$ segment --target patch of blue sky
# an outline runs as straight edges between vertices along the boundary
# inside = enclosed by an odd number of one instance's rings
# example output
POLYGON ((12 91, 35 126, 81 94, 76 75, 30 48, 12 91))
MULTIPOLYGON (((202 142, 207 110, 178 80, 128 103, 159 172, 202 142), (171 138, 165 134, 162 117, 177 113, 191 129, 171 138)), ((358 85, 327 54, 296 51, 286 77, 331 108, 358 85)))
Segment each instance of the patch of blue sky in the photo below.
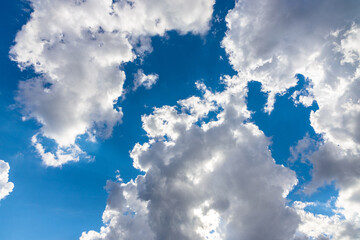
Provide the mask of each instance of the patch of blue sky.
POLYGON ((266 103, 267 95, 266 93, 261 92, 261 84, 258 82, 250 82, 248 86, 249 90, 247 99, 248 103, 248 109, 253 112, 251 119, 256 123, 266 136, 271 137, 272 142, 271 149, 273 156, 277 163, 287 165, 287 161, 290 156, 290 147, 296 145, 299 140, 303 138, 307 134, 309 134, 311 138, 317 139, 321 136, 317 136, 310 124, 310 113, 313 109, 315 112, 318 108, 316 102, 310 107, 306 107, 300 104, 296 106, 290 96, 294 93, 294 91, 302 89, 305 82, 302 76, 298 74, 299 78, 297 85, 294 87, 289 89, 285 94, 277 96, 273 111, 269 114, 264 112, 264 107, 266 103))
POLYGON ((137 212, 131 211, 126 211, 122 214, 125 216, 128 216, 135 217, 136 213, 137 212))
MULTIPOLYGON (((315 200, 314 204, 309 205, 303 209, 306 211, 315 214, 319 214, 328 216, 332 216, 336 214, 337 207, 335 205, 337 197, 335 196, 331 196, 330 199, 325 202, 320 200, 326 200, 324 199, 320 199, 324 197, 325 196, 318 196, 320 197, 313 199, 315 200)), ((328 192, 330 192, 333 190, 328 188, 328 192)), ((316 198, 316 193, 315 196, 316 198)))
POLYGON ((290 193, 288 196, 290 206, 294 201, 313 202, 318 203, 305 209, 310 212, 315 213, 319 213, 330 216, 334 214, 335 206, 326 204, 339 195, 334 183, 325 186, 318 189, 315 193, 309 194, 304 193, 304 188, 311 180, 312 165, 307 161, 302 161, 299 159, 288 160, 291 156, 290 147, 296 146, 297 142, 306 136, 314 140, 314 146, 309 146, 311 150, 316 150, 318 142, 322 141, 321 135, 315 133, 310 124, 310 112, 319 109, 315 101, 311 107, 306 107, 301 104, 295 104, 291 96, 296 91, 305 91, 308 81, 303 75, 297 74, 298 82, 296 86, 289 89, 285 94, 277 96, 273 112, 269 114, 263 110, 267 100, 267 94, 261 91, 261 83, 254 81, 248 84, 249 90, 247 100, 248 104, 248 108, 252 113, 251 119, 271 140, 270 148, 272 155, 276 162, 290 168, 295 171, 299 182, 290 193))

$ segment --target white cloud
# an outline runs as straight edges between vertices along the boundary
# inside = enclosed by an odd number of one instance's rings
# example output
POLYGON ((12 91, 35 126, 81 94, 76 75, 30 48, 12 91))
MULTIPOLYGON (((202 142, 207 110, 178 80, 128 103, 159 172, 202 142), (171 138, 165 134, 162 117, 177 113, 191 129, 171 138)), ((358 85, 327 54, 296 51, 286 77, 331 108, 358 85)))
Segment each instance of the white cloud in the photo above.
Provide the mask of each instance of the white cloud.
POLYGON ((103 218, 105 225, 99 233, 92 231, 82 234, 81 240, 118 239, 267 239, 292 239, 300 220, 294 210, 286 206, 285 197, 297 181, 294 172, 275 163, 268 148, 270 142, 254 124, 243 122, 250 116, 246 108, 245 97, 247 92, 246 85, 237 78, 224 77, 226 88, 223 92, 213 93, 206 89, 204 85, 199 83, 199 88, 203 90, 203 98, 192 97, 178 102, 181 108, 166 106, 154 110, 153 114, 142 117, 143 125, 149 136, 149 142, 142 145, 137 144, 131 154, 136 167, 146 172, 145 176, 138 176, 136 181, 126 184, 114 183, 117 187, 115 192, 110 191, 109 200, 103 218), (209 111, 218 111, 217 119, 208 122, 204 121, 209 111), (130 231, 131 226, 140 224, 144 230, 141 236, 139 231, 130 231), (119 192, 127 191, 129 185, 136 185, 136 191, 120 194, 119 192), (123 205, 135 212, 130 218, 123 205), (125 204, 123 196, 130 198, 125 204), (111 204, 119 203, 116 209, 111 204), (115 211, 110 217, 110 209, 115 211))
POLYGON ((0 160, 0 200, 4 199, 7 196, 11 193, 14 187, 14 184, 11 182, 9 182, 9 173, 10 167, 8 163, 2 160, 0 160))
MULTIPOLYGON (((131 61, 151 50, 151 44, 150 37, 154 35, 162 35, 169 30, 176 30, 183 34, 190 32, 197 34, 204 34, 209 28, 209 22, 212 15, 214 0, 180 1, 172 1, 168 0, 156 1, 139 0, 135 1, 90 0, 84 1, 56 0, 52 1, 40 0, 31 0, 33 11, 30 19, 16 36, 15 43, 10 52, 11 59, 18 63, 21 68, 32 68, 39 76, 20 83, 17 99, 23 108, 26 118, 34 118, 43 125, 40 134, 57 142, 59 146, 59 151, 52 153, 54 159, 52 166, 59 166, 67 161, 60 161, 61 156, 57 156, 60 149, 76 145, 76 138, 86 133, 95 136, 109 137, 114 126, 121 122, 122 114, 121 108, 114 109, 114 105, 122 94, 126 74, 118 68, 121 64, 131 61)), ((68 160, 77 160, 69 155, 68 160)))
MULTIPOLYGON (((305 208, 310 205, 315 206, 318 204, 312 203, 295 202, 294 206, 301 219, 301 224, 300 224, 296 235, 301 236, 301 239, 334 240, 348 240, 357 239, 360 237, 359 220, 359 216, 358 216, 360 204, 349 197, 355 193, 353 191, 352 193, 341 191, 336 202, 336 206, 334 210, 335 214, 331 216, 328 216, 320 214, 316 214, 306 211, 305 208)), ((355 191, 359 192, 359 186, 355 191)))
POLYGON ((81 156, 84 158, 90 158, 87 154, 80 149, 76 144, 74 144, 64 147, 58 147, 55 153, 49 152, 51 151, 46 151, 43 145, 38 140, 38 135, 34 135, 31 140, 33 145, 35 148, 37 152, 41 157, 45 166, 58 167, 59 167, 66 163, 71 162, 77 162, 79 161, 81 156))
POLYGON ((336 239, 340 239, 341 235, 344 230, 344 221, 341 216, 337 214, 330 216, 323 215, 319 214, 314 214, 306 211, 305 208, 310 205, 317 205, 313 203, 294 202, 294 207, 301 218, 301 223, 298 229, 297 235, 302 236, 304 240, 309 238, 321 240, 325 240, 336 239))
POLYGON ((275 94, 282 93, 296 84, 295 74, 300 73, 307 75, 307 67, 315 65, 314 60, 320 53, 330 33, 350 24, 358 18, 359 4, 357 0, 344 1, 338 0, 323 0, 311 1, 303 0, 295 1, 277 0, 273 1, 251 0, 238 0, 234 9, 230 11, 226 18, 228 30, 222 43, 229 55, 230 61, 234 68, 244 80, 255 80, 261 82, 263 90, 269 92, 267 110, 271 111, 273 107, 275 94))
POLYGON ((360 237, 360 197, 357 195, 360 187, 360 166, 359 162, 360 156, 360 137, 359 133, 360 129, 360 93, 359 89, 360 83, 360 29, 359 25, 354 23, 349 26, 345 27, 329 37, 329 42, 323 49, 312 68, 309 68, 309 74, 313 80, 313 88, 309 89, 319 105, 319 110, 311 113, 311 123, 315 131, 322 134, 324 141, 318 150, 308 155, 309 161, 313 164, 312 181, 307 187, 307 192, 313 192, 319 187, 325 184, 329 184, 334 181, 339 193, 336 205, 339 209, 339 213, 345 218, 339 225, 340 230, 335 233, 331 233, 334 239, 356 239, 360 237))
POLYGON ((324 133, 324 138, 328 141, 339 145, 345 149, 350 149, 355 152, 360 153, 360 81, 360 25, 353 24, 347 29, 341 30, 336 37, 330 37, 331 41, 318 58, 317 63, 314 67, 309 69, 309 75, 318 76, 313 78, 314 86, 311 90, 319 106, 319 110, 311 114, 311 124, 318 133, 324 133))
MULTIPOLYGON (((295 74, 300 73, 311 79, 311 83, 306 90, 297 92, 292 96, 297 104, 302 103, 306 106, 310 106, 315 99, 320 109, 311 113, 311 124, 317 133, 322 134, 324 141, 321 146, 314 142, 304 139, 292 150, 293 158, 300 156, 303 161, 307 157, 314 166, 312 174, 313 178, 306 191, 312 192, 324 184, 335 181, 340 194, 336 203, 345 219, 340 223, 333 223, 341 230, 332 230, 325 227, 321 229, 334 239, 359 239, 360 230, 359 211, 358 207, 360 200, 356 193, 359 188, 360 130, 360 27, 359 23, 360 2, 355 0, 345 1, 338 0, 296 1, 277 0, 273 1, 249 0, 238 0, 234 9, 230 11, 226 19, 228 26, 228 30, 222 43, 229 55, 230 61, 239 76, 245 80, 255 80, 262 83, 263 90, 269 92, 269 99, 266 109, 271 112, 275 95, 284 92, 290 87, 296 84, 295 74), (308 153, 309 145, 319 150, 312 149, 308 153)), ((305 233, 304 239, 317 235, 320 240, 320 235, 306 230, 310 226, 314 229, 318 228, 319 223, 327 224, 331 219, 303 212, 299 212, 302 218, 305 233)))
POLYGON ((147 89, 151 89, 154 84, 156 84, 157 81, 159 77, 157 74, 150 74, 148 75, 144 74, 143 70, 139 69, 135 75, 134 78, 134 85, 133 89, 136 90, 138 87, 143 86, 147 89))

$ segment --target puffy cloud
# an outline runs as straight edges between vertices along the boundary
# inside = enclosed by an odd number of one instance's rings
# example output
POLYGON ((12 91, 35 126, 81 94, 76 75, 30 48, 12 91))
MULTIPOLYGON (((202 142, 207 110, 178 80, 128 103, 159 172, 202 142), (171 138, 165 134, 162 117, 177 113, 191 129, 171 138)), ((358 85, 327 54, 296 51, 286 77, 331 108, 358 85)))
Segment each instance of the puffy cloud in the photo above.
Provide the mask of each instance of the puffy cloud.
POLYGON ((148 218, 147 202, 140 200, 137 196, 137 185, 132 181, 125 183, 120 183, 108 181, 106 188, 109 192, 109 196, 107 205, 103 215, 103 221, 107 223, 107 226, 101 228, 100 233, 94 231, 90 231, 81 235, 80 240, 90 240, 107 239, 111 240, 120 239, 129 239, 133 240, 144 239, 153 239, 153 233, 149 227, 148 218))
POLYGON ((330 38, 331 42, 326 46, 321 54, 317 59, 318 63, 309 69, 309 75, 313 77, 314 86, 311 90, 319 106, 319 110, 311 114, 311 123, 315 130, 320 133, 324 133, 324 138, 328 141, 339 145, 345 149, 350 149, 355 152, 360 153, 360 80, 360 25, 352 24, 348 29, 344 29, 339 31, 330 38))
MULTIPOLYGON (((359 133, 360 99, 359 93, 360 77, 359 59, 360 53, 360 31, 358 15, 360 8, 359 2, 350 0, 345 3, 339 0, 321 1, 294 1, 290 2, 282 0, 271 1, 252 1, 240 0, 227 16, 228 31, 223 41, 223 45, 228 53, 234 69, 239 70, 239 75, 247 80, 253 79, 261 82, 264 91, 268 91, 270 96, 283 92, 288 88, 296 83, 295 74, 300 73, 310 78, 311 82, 305 92, 295 92, 293 98, 307 106, 315 99, 319 106, 319 110, 311 114, 311 123, 317 133, 323 133, 326 139, 343 147, 355 150, 358 146, 360 139, 359 133)), ((272 103, 270 98, 269 107, 272 103)))
MULTIPOLYGON (((123 63, 131 61, 151 50, 151 44, 150 37, 154 35, 162 35, 169 30, 176 30, 183 34, 190 32, 197 34, 204 34, 209 28, 209 22, 212 15, 214 0, 180 1, 163 0, 159 1, 149 1, 139 0, 135 1, 89 0, 85 1, 71 0, 57 0, 53 1, 39 0, 31 0, 33 11, 30 19, 17 34, 14 45, 10 51, 11 59, 18 62, 20 69, 32 68, 38 76, 20 83, 17 99, 24 109, 25 118, 35 118, 42 126, 40 134, 55 141, 60 146, 56 152, 47 154, 53 156, 52 166, 59 166, 69 160, 76 160, 77 154, 68 154, 66 158, 58 154, 65 148, 70 148, 77 153, 76 138, 84 134, 88 134, 92 140, 96 136, 109 137, 114 126, 121 122, 122 114, 121 108, 114 109, 114 105, 123 93, 123 86, 125 79, 125 73, 119 68, 123 63)), ((150 82, 145 80, 142 84, 150 87, 150 82)), ((39 143, 37 143, 39 153, 43 156, 39 143)), ((50 161, 44 161, 45 165, 50 161)))
POLYGON ((156 84, 157 81, 159 77, 157 74, 150 74, 148 75, 144 74, 143 70, 139 69, 141 70, 138 70, 134 77, 134 88, 132 89, 136 90, 138 87, 143 86, 147 89, 151 89, 154 84, 156 84))
POLYGON ((310 193, 314 191, 319 187, 334 181, 339 193, 336 205, 339 210, 338 215, 332 218, 313 214, 298 210, 303 222, 300 228, 303 235, 297 237, 304 240, 313 237, 321 239, 327 238, 336 239, 358 239, 360 234, 359 215, 359 200, 356 193, 359 188, 360 130, 360 90, 360 23, 358 15, 360 8, 360 3, 355 0, 346 1, 334 0, 327 1, 323 0, 311 1, 304 0, 294 1, 278 0, 274 1, 246 0, 239 0, 226 18, 228 30, 222 43, 229 56, 231 63, 240 77, 248 81, 255 80, 262 83, 263 91, 269 92, 269 98, 266 109, 271 112, 275 95, 284 92, 290 87, 296 84, 295 74, 300 73, 309 78, 309 83, 305 90, 295 92, 292 96, 296 104, 302 103, 306 106, 311 105, 315 99, 320 109, 311 113, 311 124, 316 132, 322 135, 324 141, 320 144, 313 140, 305 138, 292 150, 292 160, 299 158, 304 162, 307 158, 313 165, 312 180, 305 190, 310 193), (320 223, 330 227, 319 228, 320 223), (340 222, 339 215, 344 217, 340 222), (320 232, 312 232, 317 228, 320 232))
POLYGON ((296 84, 295 74, 301 73, 306 75, 308 66, 312 66, 316 57, 320 52, 330 33, 342 28, 356 20, 360 9, 358 1, 324 0, 310 1, 306 0, 290 1, 282 0, 268 1, 254 0, 240 0, 236 2, 235 8, 230 11, 226 18, 228 30, 222 43, 230 57, 230 62, 241 77, 247 80, 255 80, 261 82, 263 90, 269 92, 268 111, 272 111, 275 95, 283 92, 290 87, 296 84))
POLYGON ((179 106, 156 108, 153 113, 142 118, 144 129, 148 132, 149 142, 136 145, 131 153, 135 166, 146 173, 142 176, 138 176, 135 182, 123 183, 115 183, 114 190, 110 191, 109 199, 103 218, 105 225, 99 232, 90 231, 82 234, 81 240, 96 239, 241 239, 291 239, 294 235, 300 220, 293 209, 286 206, 286 196, 297 181, 295 172, 275 163, 268 148, 270 141, 255 125, 246 121, 250 115, 246 108, 245 98, 247 90, 246 85, 236 77, 225 77, 226 88, 223 92, 213 93, 206 89, 203 84, 198 83, 198 87, 203 91, 203 98, 193 97, 179 101, 179 106), (206 121, 208 113, 214 111, 218 114, 215 120, 206 121), (142 226, 143 232, 128 230, 135 225, 142 226), (136 187, 132 193, 126 189, 136 187))
POLYGON ((0 160, 0 200, 4 199, 7 196, 11 193, 14 187, 14 184, 11 182, 9 182, 9 173, 10 167, 8 163, 2 160, 0 160))
MULTIPOLYGON (((318 203, 311 203, 295 202, 294 207, 301 219, 300 225, 296 234, 300 239, 333 240, 331 239, 340 240, 350 240, 360 238, 359 219, 358 215, 359 211, 359 203, 350 198, 348 198, 354 194, 352 191, 349 195, 349 191, 343 191, 339 193, 339 197, 336 202, 336 206, 334 210, 335 214, 331 216, 326 216, 326 215, 310 213, 304 209, 308 206, 316 206, 318 203)), ((358 194, 359 188, 354 189, 358 194)))
MULTIPOLYGON (((303 203, 299 202, 295 203, 295 208, 302 220, 301 224, 298 231, 308 237, 314 237, 327 236, 326 239, 345 240, 356 239, 360 237, 360 200, 359 196, 360 184, 359 174, 360 170, 359 154, 355 153, 351 150, 345 149, 340 146, 328 141, 324 141, 316 150, 308 148, 302 151, 301 159, 306 159, 311 162, 313 166, 311 182, 304 189, 305 193, 311 194, 323 185, 334 183, 338 193, 334 207, 329 206, 335 214, 331 217, 307 212, 304 208, 309 205, 317 205, 314 203, 303 203)), ((299 146, 303 146, 304 139, 299 142, 299 146)), ((308 146, 312 148, 319 143, 316 143, 308 146)))
POLYGON ((313 203, 295 202, 294 207, 301 218, 301 223, 298 229, 297 236, 298 237, 294 239, 301 239, 308 240, 309 238, 314 239, 320 240, 324 240, 337 239, 346 239, 342 234, 344 230, 344 221, 341 216, 336 214, 332 216, 328 216, 320 214, 315 214, 308 212, 304 209, 308 206, 313 206, 317 204, 313 203), (343 237, 345 238, 338 238, 343 237))
POLYGON ((316 60, 319 62, 309 69, 309 74, 313 76, 313 87, 309 89, 319 105, 319 110, 311 114, 311 123, 315 131, 322 134, 323 140, 317 151, 313 151, 308 157, 309 161, 313 164, 312 181, 307 187, 306 191, 311 192, 315 191, 317 187, 334 182, 339 192, 339 194, 336 204, 340 213, 344 218, 340 225, 339 234, 333 234, 333 239, 355 239, 360 237, 360 200, 358 193, 360 186, 360 138, 359 134, 360 110, 360 95, 358 90, 360 85, 360 28, 358 24, 353 23, 352 25, 345 27, 334 33, 329 37, 330 41, 323 49, 321 53, 316 60))
POLYGON ((318 187, 324 184, 329 184, 336 179, 338 185, 342 187, 347 187, 352 185, 356 182, 355 179, 359 177, 360 170, 360 166, 359 155, 349 150, 342 149, 341 147, 330 142, 326 142, 316 151, 308 157, 314 167, 312 173, 313 179, 312 183, 308 187, 308 191, 314 191, 318 187))

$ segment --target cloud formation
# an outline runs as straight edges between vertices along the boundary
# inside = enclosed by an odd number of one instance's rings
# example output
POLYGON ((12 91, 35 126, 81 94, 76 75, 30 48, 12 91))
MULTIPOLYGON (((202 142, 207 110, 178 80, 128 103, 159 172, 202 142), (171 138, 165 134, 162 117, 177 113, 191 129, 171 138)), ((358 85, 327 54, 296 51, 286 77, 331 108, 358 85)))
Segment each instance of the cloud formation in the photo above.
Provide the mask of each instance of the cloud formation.
POLYGON ((286 197, 288 193, 297 182, 294 172, 274 162, 268 147, 270 142, 255 125, 246 121, 250 115, 246 108, 245 98, 247 90, 246 85, 238 78, 225 77, 226 89, 222 92, 212 93, 201 83, 196 84, 203 92, 203 97, 192 97, 178 102, 179 106, 156 108, 151 115, 143 116, 143 126, 150 140, 143 144, 136 144, 131 153, 135 167, 145 172, 145 176, 138 176, 135 182, 123 183, 111 183, 114 189, 110 191, 108 203, 103 218, 105 225, 98 233, 93 231, 82 234, 81 240, 118 239, 239 239, 292 239, 300 220, 294 210, 286 206, 286 197), (218 112, 216 119, 207 121, 207 115, 212 111, 218 112), (141 226, 143 232, 135 231, 131 231, 133 226, 141 226))
POLYGON ((298 210, 305 227, 299 230, 306 239, 310 237, 338 239, 355 239, 360 237, 360 213, 359 205, 360 201, 357 194, 359 188, 360 130, 360 25, 359 13, 360 9, 359 1, 322 0, 314 1, 301 0, 297 1, 278 0, 274 1, 256 1, 238 0, 234 9, 230 11, 226 19, 228 26, 228 30, 222 43, 229 56, 231 63, 239 76, 245 80, 255 80, 261 82, 263 91, 270 93, 266 110, 272 110, 276 94, 280 94, 296 84, 295 74, 300 73, 309 78, 310 83, 305 91, 294 93, 293 97, 296 104, 301 103, 308 107, 315 99, 320 109, 311 113, 311 125, 317 133, 321 134, 324 142, 318 143, 304 139, 294 148, 292 153, 298 156, 304 161, 304 155, 313 164, 312 181, 307 187, 306 191, 310 193, 315 191, 318 187, 335 181, 339 194, 336 204, 339 216, 343 216, 345 220, 334 221, 337 215, 330 221, 333 226, 321 228, 323 232, 315 233, 309 230, 316 228, 318 222, 327 222, 326 217, 315 215, 298 210), (318 151, 310 150, 304 145, 310 145, 318 151))
POLYGON ((14 184, 11 182, 9 182, 9 173, 10 167, 8 163, 2 160, 0 160, 0 200, 4 199, 7 196, 11 193, 14 187, 14 184))
MULTIPOLYGON (((316 132, 322 134, 323 140, 317 151, 307 155, 309 160, 313 164, 312 181, 307 187, 306 191, 313 192, 319 187, 334 182, 339 192, 336 203, 337 213, 345 218, 338 225, 338 230, 329 235, 336 239, 356 239, 360 237, 360 199, 358 193, 360 186, 360 167, 359 163, 360 155, 360 87, 360 22, 355 17, 354 22, 335 31, 328 36, 328 40, 324 45, 311 67, 308 68, 308 74, 313 82, 312 87, 308 90, 319 106, 319 110, 311 113, 311 124, 316 132)), ((360 3, 356 7, 360 11, 360 3)))
MULTIPOLYGON (((71 153, 77 152, 76 138, 86 133, 91 140, 96 136, 109 137, 114 126, 121 122, 122 114, 121 108, 114 109, 114 105, 122 94, 126 74, 119 68, 122 64, 130 61, 151 51, 151 44, 150 37, 156 35, 162 35, 169 30, 176 30, 182 34, 190 32, 196 34, 204 34, 209 28, 209 22, 212 15, 214 0, 180 1, 163 0, 159 1, 149 1, 139 0, 135 1, 89 0, 85 1, 71 0, 57 0, 53 1, 39 0, 31 0, 33 11, 30 19, 17 35, 15 40, 15 44, 10 51, 11 59, 17 62, 21 69, 29 68, 33 69, 37 76, 19 84, 17 100, 23 107, 25 118, 35 118, 42 126, 40 134, 57 142, 58 150, 51 154, 53 159, 51 166, 58 166, 71 160, 76 161, 77 157, 71 153), (62 151, 62 155, 57 154, 62 151)), ((45 159, 46 153, 39 151, 40 156, 45 159)))
MULTIPOLYGON (((148 142, 136 145, 131 152, 135 167, 146 173, 127 183, 107 182, 109 197, 103 216, 104 225, 99 232, 91 231, 82 233, 81 240, 140 239, 309 239, 357 239, 360 233, 359 163, 360 155, 360 41, 359 0, 312 0, 285 1, 239 0, 226 17, 228 29, 222 43, 238 76, 222 78, 226 86, 223 92, 210 92, 201 82, 196 85, 203 93, 202 97, 195 96, 179 101, 177 106, 165 106, 154 109, 153 113, 142 117, 143 127, 149 138, 148 142), (339 193, 336 203, 336 214, 331 217, 306 212, 305 207, 314 203, 297 202, 291 207, 287 206, 286 196, 297 182, 294 172, 275 163, 268 148, 270 142, 256 126, 249 122, 250 113, 246 109, 247 82, 253 80, 261 82, 263 90, 269 94, 266 110, 271 111, 277 94, 282 94, 297 83, 295 76, 298 72, 311 79, 306 91, 297 92, 292 96, 296 104, 311 105, 315 99, 320 109, 311 113, 311 124, 316 132, 324 136, 321 144, 305 138, 293 150, 293 161, 298 156, 313 163, 312 180, 305 190, 311 193, 319 187, 334 181, 339 193), (209 119, 209 113, 216 113, 216 119, 209 119), (309 149, 312 144, 317 150, 309 149)), ((76 143, 77 137, 87 134, 91 140, 98 136, 109 137, 114 126, 122 121, 122 108, 114 109, 114 105, 122 94, 125 75, 121 68, 122 64, 133 60, 151 51, 151 36, 162 35, 169 30, 176 30, 181 33, 203 34, 208 32, 214 0, 182 1, 161 0, 115 1, 110 0, 64 1, 32 0, 34 10, 30 20, 18 34, 10 53, 12 58, 22 68, 32 68, 38 76, 20 83, 17 100, 23 106, 25 117, 35 119, 43 125, 41 131, 31 140, 47 166, 59 166, 70 161, 77 161, 83 153, 76 143), (41 141, 41 136, 55 140, 58 145, 56 152, 47 152, 41 141)), ((157 81, 157 74, 146 75, 139 70, 134 83, 135 89, 142 85, 148 89, 157 81)))
POLYGON ((268 112, 272 110, 276 94, 282 93, 292 86, 296 85, 295 74, 300 73, 307 75, 307 68, 313 66, 315 60, 321 51, 331 33, 351 24, 358 19, 359 3, 355 0, 346 1, 336 0, 319 0, 315 1, 303 0, 294 1, 278 0, 273 1, 249 0, 239 0, 226 17, 228 29, 222 43, 230 58, 230 62, 244 80, 255 80, 261 82, 263 91, 270 93, 267 108, 268 112))

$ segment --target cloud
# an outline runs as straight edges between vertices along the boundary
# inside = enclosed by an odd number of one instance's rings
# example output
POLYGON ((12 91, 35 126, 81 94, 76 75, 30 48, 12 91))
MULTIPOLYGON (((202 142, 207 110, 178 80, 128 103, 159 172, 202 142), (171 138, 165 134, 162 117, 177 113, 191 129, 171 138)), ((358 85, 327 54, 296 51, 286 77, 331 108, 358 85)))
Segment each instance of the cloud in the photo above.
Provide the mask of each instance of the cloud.
POLYGON ((275 99, 275 95, 283 92, 290 87, 296 85, 295 74, 300 73, 307 75, 307 68, 315 65, 314 60, 321 51, 329 35, 339 29, 350 24, 358 18, 359 4, 356 0, 345 1, 337 0, 321 0, 313 1, 303 0, 295 1, 277 0, 273 1, 249 0, 239 0, 226 17, 228 30, 222 44, 229 56, 230 62, 244 80, 255 80, 261 82, 263 91, 269 92, 269 98, 266 110, 271 112, 275 99))
POLYGON ((9 182, 9 173, 10 167, 8 163, 2 160, 0 160, 0 200, 4 199, 7 196, 11 193, 14 187, 14 184, 11 182, 9 182))
POLYGON ((314 239, 321 240, 340 239, 341 235, 344 230, 344 226, 342 217, 336 214, 332 216, 328 216, 319 214, 315 214, 308 212, 304 209, 308 206, 313 206, 317 204, 306 202, 294 202, 294 207, 301 218, 301 223, 298 229, 297 236, 300 239, 314 239))
POLYGON ((308 133, 303 137, 304 138, 297 142, 296 146, 292 147, 290 147, 290 151, 291 157, 287 160, 290 162, 294 162, 298 160, 299 160, 303 163, 307 163, 309 155, 311 155, 314 151, 318 149, 319 145, 319 143, 310 137, 308 133))
POLYGON ((303 203, 299 202, 295 203, 295 208, 302 220, 301 224, 298 231, 308 237, 314 237, 326 236, 330 239, 340 240, 355 239, 360 238, 360 198, 359 194, 360 186, 360 182, 359 175, 360 171, 359 154, 347 149, 347 150, 331 142, 325 141, 320 146, 316 143, 318 149, 314 149, 303 151, 304 155, 301 155, 301 159, 306 158, 313 166, 311 183, 305 186, 304 192, 310 194, 316 191, 320 187, 325 185, 334 183, 338 193, 334 206, 332 209, 335 214, 331 217, 307 212, 303 209, 309 204, 316 204, 314 203, 303 203))
MULTIPOLYGON (((114 109, 114 105, 122 94, 125 75, 119 66, 142 56, 152 50, 150 37, 156 35, 162 35, 169 30, 177 30, 181 35, 190 32, 196 34, 205 34, 209 28, 209 24, 213 9, 214 0, 180 1, 147 1, 141 0, 133 1, 91 0, 83 1, 57 0, 53 1, 31 0, 33 10, 30 20, 24 25, 15 38, 15 44, 10 51, 10 56, 12 60, 17 62, 21 69, 32 68, 37 76, 29 80, 20 82, 17 97, 18 102, 22 107, 26 119, 31 118, 36 119, 42 126, 40 134, 45 137, 55 140, 60 149, 52 153, 55 163, 50 165, 59 166, 67 162, 57 153, 64 148, 77 149, 76 139, 82 135, 87 134, 94 140, 94 136, 109 137, 114 126, 120 123, 123 114, 121 108, 114 109)), ((68 160, 76 160, 76 155, 69 154, 68 160)))
POLYGON ((318 133, 324 133, 324 138, 328 141, 340 145, 342 148, 351 150, 359 153, 360 149, 360 128, 359 124, 360 118, 360 46, 360 25, 354 23, 346 28, 339 31, 330 38, 330 42, 323 50, 317 60, 317 65, 314 65, 309 71, 309 75, 314 75, 314 86, 311 90, 319 106, 319 110, 311 114, 311 124, 318 133))
MULTIPOLYGON (((259 1, 239 0, 226 17, 228 30, 222 43, 229 56, 230 62, 238 73, 239 77, 247 81, 254 80, 261 82, 263 90, 269 94, 266 110, 271 112, 275 99, 275 95, 284 93, 288 88, 296 84, 295 74, 300 73, 309 78, 310 83, 305 91, 297 92, 292 96, 296 104, 301 103, 308 107, 315 99, 320 109, 311 113, 311 125, 317 134, 321 134, 323 139, 321 143, 305 138, 292 150, 293 160, 300 157, 303 162, 307 158, 313 165, 312 180, 305 190, 309 193, 315 191, 318 187, 335 181, 339 194, 336 204, 339 210, 339 214, 346 219, 334 224, 341 230, 335 231, 324 229, 323 239, 326 234, 333 239, 352 239, 359 238, 360 230, 360 211, 359 207, 360 200, 355 193, 359 190, 360 126, 360 21, 358 15, 360 8, 360 3, 355 0, 346 1, 330 0, 306 1, 308 0, 292 1, 279 0, 273 1, 259 1)), ((306 230, 311 225, 313 229, 317 228, 319 222, 333 221, 318 215, 298 211, 306 230)), ((305 240, 314 235, 309 230, 302 236, 305 240)))
POLYGON ((118 239, 262 239, 292 239, 300 220, 294 210, 286 206, 286 195, 297 182, 295 172, 275 163, 268 148, 270 141, 255 125, 245 121, 251 116, 246 109, 245 97, 247 90, 246 85, 238 78, 224 77, 226 85, 224 92, 211 92, 201 83, 196 84, 203 93, 203 98, 192 97, 178 102, 179 106, 155 108, 153 113, 142 118, 143 126, 149 137, 149 141, 143 144, 136 144, 131 154, 135 166, 146 173, 142 176, 138 176, 135 182, 123 183, 114 183, 103 218, 105 225, 99 232, 90 231, 82 234, 81 240, 118 239), (207 114, 214 111, 218 112, 216 119, 207 121, 207 114), (142 232, 136 231, 130 231, 134 225, 141 226, 142 232), (132 192, 127 190, 135 188, 132 192))
POLYGON ((44 165, 46 166, 55 167, 59 167, 66 163, 71 162, 78 162, 80 159, 80 157, 85 158, 91 159, 91 157, 89 156, 84 152, 75 144, 70 145, 65 147, 57 147, 55 154, 49 151, 46 151, 43 145, 38 139, 38 135, 34 135, 31 140, 32 144, 37 152, 41 157, 44 165))
POLYGON ((350 25, 342 28, 335 32, 329 37, 329 41, 323 48, 312 68, 309 68, 309 75, 312 76, 313 86, 309 90, 316 100, 320 110, 311 113, 311 124, 317 133, 321 133, 323 137, 323 141, 318 148, 319 149, 308 154, 308 159, 313 164, 312 179, 311 183, 307 186, 306 191, 310 193, 315 191, 319 187, 334 182, 339 192, 336 205, 344 219, 339 226, 340 229, 336 234, 332 233, 333 239, 355 239, 360 237, 360 200, 358 193, 360 186, 360 167, 359 163, 360 155, 360 137, 359 133, 360 111, 360 94, 359 90, 360 82, 360 25, 353 23, 350 25))
POLYGON ((143 70, 139 69, 135 75, 134 78, 134 85, 133 90, 136 90, 138 87, 143 86, 147 89, 151 89, 154 84, 156 84, 157 81, 159 77, 157 74, 150 74, 148 75, 144 74, 143 70))
POLYGON ((81 235, 80 240, 115 239, 134 240, 143 239, 153 239, 153 234, 148 223, 148 217, 147 202, 140 200, 137 196, 137 185, 132 181, 125 183, 114 182, 108 181, 106 187, 109 192, 109 196, 107 205, 103 215, 103 221, 107 223, 106 227, 102 227, 99 233, 94 231, 90 231, 81 235))
MULTIPOLYGON (((359 203, 349 202, 349 199, 344 199, 344 196, 340 197, 340 195, 336 202, 336 206, 334 210, 335 214, 331 216, 328 216, 320 214, 314 214, 306 211, 304 207, 311 206, 316 206, 317 204, 312 202, 308 203, 298 202, 294 202, 294 207, 299 215, 301 219, 301 223, 296 234, 300 239, 309 240, 307 239, 326 240, 334 239, 339 240, 346 240, 357 239, 360 237, 359 224, 359 219, 353 218, 359 208, 359 203)), ((360 189, 356 189, 357 193, 360 189)))

